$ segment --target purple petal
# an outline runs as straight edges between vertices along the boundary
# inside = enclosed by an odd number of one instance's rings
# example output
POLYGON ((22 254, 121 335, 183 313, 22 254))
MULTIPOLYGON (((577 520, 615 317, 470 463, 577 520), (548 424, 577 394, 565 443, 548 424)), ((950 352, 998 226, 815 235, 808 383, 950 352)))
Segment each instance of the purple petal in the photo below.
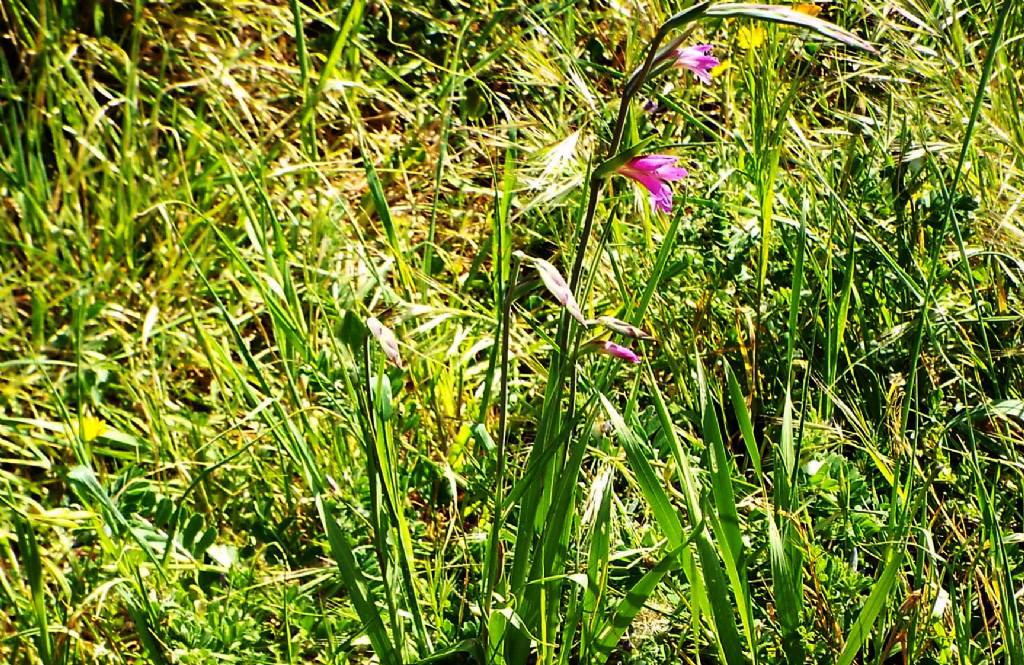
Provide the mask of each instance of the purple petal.
POLYGON ((672 166, 666 166, 661 168, 660 168, 655 172, 655 176, 663 180, 671 182, 679 180, 688 177, 688 170, 682 167, 672 166))
POLYGON ((679 180, 688 176, 687 169, 675 165, 679 157, 669 155, 652 154, 633 158, 618 169, 618 173, 634 180, 642 185, 650 193, 651 205, 656 211, 671 212, 672 208, 672 191, 668 183, 679 180))
POLYGON ((701 44, 677 49, 676 48, 674 56, 676 59, 677 63, 686 62, 691 62, 701 57, 707 56, 714 47, 709 44, 701 44))
POLYGON ((660 191, 651 193, 651 205, 656 210, 671 214, 673 205, 673 196, 671 188, 666 183, 660 191))
POLYGON ((675 64, 690 71, 701 81, 709 85, 711 81, 710 70, 719 65, 721 61, 710 55, 713 46, 707 44, 701 44, 677 50, 675 56, 676 60, 675 64))
POLYGON ((596 348, 598 352, 632 363, 637 364, 641 361, 640 357, 630 349, 610 341, 605 341, 596 348))
POLYGON ((629 171, 636 172, 654 172, 658 170, 675 164, 678 158, 672 155, 653 154, 635 157, 628 161, 624 168, 629 171))
POLYGON ((634 178, 649 191, 650 195, 651 204, 654 209, 666 212, 671 212, 672 206, 672 192, 671 188, 666 181, 661 179, 654 175, 641 174, 634 178))

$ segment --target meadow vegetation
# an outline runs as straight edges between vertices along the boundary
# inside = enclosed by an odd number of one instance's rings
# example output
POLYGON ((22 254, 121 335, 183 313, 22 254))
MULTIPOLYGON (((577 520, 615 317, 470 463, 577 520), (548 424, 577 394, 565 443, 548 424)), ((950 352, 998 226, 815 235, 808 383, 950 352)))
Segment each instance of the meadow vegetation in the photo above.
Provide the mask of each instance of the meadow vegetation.
POLYGON ((778 10, 657 0, 555 2, 360 0, 0 0, 0 662, 16 664, 123 663, 586 663, 1024 663, 1024 288, 1024 4, 1013 0, 838 0, 778 10), (640 76, 651 40, 669 17, 683 15, 662 45, 713 45, 709 84, 657 57, 649 77, 640 76), (624 166, 652 153, 677 157, 672 204, 656 207, 624 166), (651 334, 636 340, 625 323, 651 334))

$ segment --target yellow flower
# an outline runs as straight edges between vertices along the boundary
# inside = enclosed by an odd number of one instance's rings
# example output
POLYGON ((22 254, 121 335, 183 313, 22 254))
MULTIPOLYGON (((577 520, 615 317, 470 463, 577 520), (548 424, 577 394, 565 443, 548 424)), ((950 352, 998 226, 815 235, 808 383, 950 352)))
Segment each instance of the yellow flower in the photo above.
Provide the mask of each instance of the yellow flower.
POLYGON ((765 38, 765 31, 763 27, 759 26, 743 26, 739 29, 738 38, 738 42, 740 47, 746 50, 755 49, 763 45, 765 38))
POLYGON ((86 415, 81 418, 80 425, 78 420, 73 420, 71 424, 71 429, 75 434, 79 434, 84 442, 89 443, 101 436, 106 431, 107 427, 106 423, 101 419, 92 415, 86 415))
POLYGON ((710 70, 710 73, 713 78, 719 76, 728 70, 734 67, 734 66, 729 59, 725 59, 718 65, 714 67, 710 70))
POLYGON ((821 7, 811 3, 799 3, 792 6, 794 11, 805 14, 812 17, 817 17, 821 11, 821 7))

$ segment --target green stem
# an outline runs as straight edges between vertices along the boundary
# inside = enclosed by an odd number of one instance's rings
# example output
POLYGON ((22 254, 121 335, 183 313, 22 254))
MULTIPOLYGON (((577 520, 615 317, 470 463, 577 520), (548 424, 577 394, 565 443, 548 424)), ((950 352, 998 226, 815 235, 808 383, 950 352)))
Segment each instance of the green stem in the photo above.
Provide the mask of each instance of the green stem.
POLYGON ((499 427, 497 446, 496 475, 496 484, 493 506, 493 518, 486 557, 486 573, 483 603, 484 608, 483 617, 490 616, 494 588, 498 577, 498 554, 500 530, 503 523, 504 481, 507 438, 507 418, 511 313, 513 300, 512 292, 518 278, 520 259, 514 256, 509 275, 502 297, 501 344, 501 365, 499 427))

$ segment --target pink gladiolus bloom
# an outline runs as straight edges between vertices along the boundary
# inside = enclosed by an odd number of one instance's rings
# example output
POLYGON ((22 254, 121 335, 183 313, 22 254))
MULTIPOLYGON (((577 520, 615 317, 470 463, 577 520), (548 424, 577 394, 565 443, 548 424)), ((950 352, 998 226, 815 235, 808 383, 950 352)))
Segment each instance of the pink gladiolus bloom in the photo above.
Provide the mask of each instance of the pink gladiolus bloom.
POLYGON ((672 190, 669 183, 687 177, 688 173, 686 169, 675 165, 678 158, 670 155, 656 155, 636 156, 617 169, 618 174, 631 178, 639 183, 649 191, 652 208, 671 214, 672 206, 672 190))
POLYGON ((630 349, 610 341, 604 341, 598 343, 596 350, 597 352, 617 358, 621 360, 636 364, 641 362, 640 357, 630 349))
POLYGON ((713 46, 709 44, 701 44, 675 50, 675 66, 691 71, 697 79, 706 84, 711 84, 710 71, 721 63, 718 59, 710 55, 713 46))
POLYGON ((378 342, 382 348, 388 360, 397 367, 401 369, 403 367, 399 351, 398 341, 392 330, 385 326, 376 317, 370 317, 366 320, 366 324, 370 332, 378 342))

